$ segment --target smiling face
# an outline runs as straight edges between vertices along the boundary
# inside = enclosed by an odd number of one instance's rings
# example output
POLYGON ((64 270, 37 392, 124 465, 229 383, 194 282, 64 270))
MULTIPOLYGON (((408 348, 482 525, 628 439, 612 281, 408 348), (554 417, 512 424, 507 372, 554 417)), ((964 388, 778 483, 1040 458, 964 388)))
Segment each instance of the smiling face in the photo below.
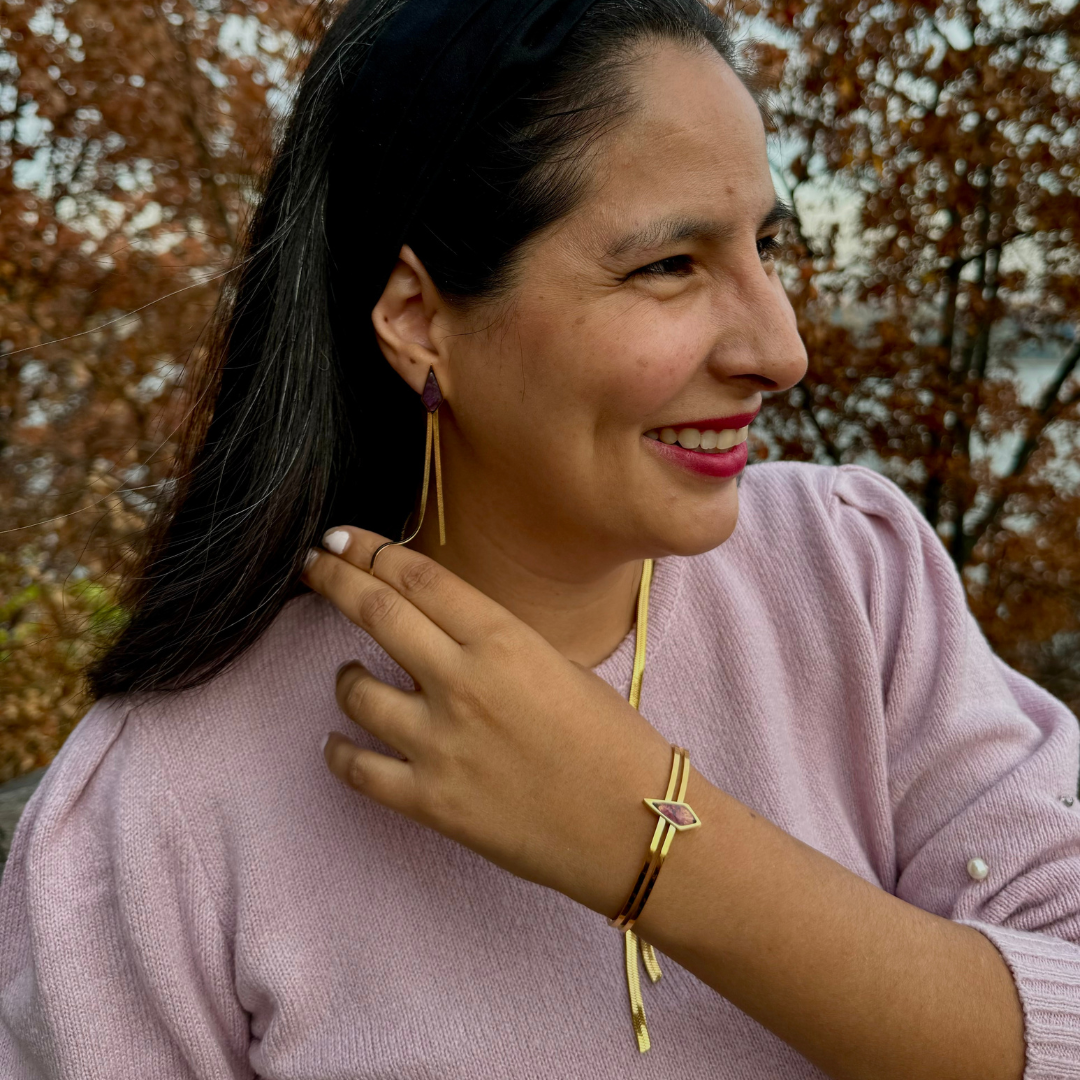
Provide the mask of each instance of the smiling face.
POLYGON ((738 511, 736 475, 745 459, 745 444, 727 450, 768 392, 790 388, 806 371, 806 353, 771 257, 779 224, 761 117, 751 95, 716 52, 665 45, 653 48, 633 69, 639 107, 597 144, 586 192, 573 211, 525 244, 511 297, 493 308, 438 314, 431 340, 442 341, 447 363, 438 375, 450 409, 441 423, 449 536, 460 524, 527 538, 538 547, 608 564, 664 554, 694 555, 722 543, 734 529, 738 511))

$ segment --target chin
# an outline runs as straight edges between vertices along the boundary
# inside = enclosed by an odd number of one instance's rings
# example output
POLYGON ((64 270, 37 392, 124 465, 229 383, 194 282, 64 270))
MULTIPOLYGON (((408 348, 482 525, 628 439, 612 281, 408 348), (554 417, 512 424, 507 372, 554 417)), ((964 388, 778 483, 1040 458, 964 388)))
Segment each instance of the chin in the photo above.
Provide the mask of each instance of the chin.
POLYGON ((683 556, 692 556, 702 554, 715 548, 725 542, 734 532, 738 517, 737 499, 732 507, 725 506, 718 512, 693 522, 693 527, 684 526, 676 530, 670 528, 670 520, 664 524, 669 526, 660 533, 657 538, 664 554, 683 556))

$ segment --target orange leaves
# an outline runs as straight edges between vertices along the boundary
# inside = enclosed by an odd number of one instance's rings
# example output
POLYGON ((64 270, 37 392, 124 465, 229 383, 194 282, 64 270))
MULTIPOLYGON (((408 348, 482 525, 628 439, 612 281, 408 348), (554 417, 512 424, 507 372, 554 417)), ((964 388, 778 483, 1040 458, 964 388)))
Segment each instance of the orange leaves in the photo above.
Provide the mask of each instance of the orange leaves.
POLYGON ((214 305, 247 205, 243 191, 261 165, 269 130, 268 89, 288 90, 290 74, 284 62, 309 6, 281 0, 254 9, 196 7, 184 0, 145 6, 112 0, 82 0, 52 12, 39 0, 17 4, 1 2, 0 41, 10 62, 0 68, 0 84, 16 111, 0 149, 0 246, 0 703, 0 779, 48 761, 83 706, 76 672, 90 645, 86 587, 111 592, 168 471, 180 420, 186 412, 182 371, 201 357, 200 336, 214 305))
POLYGON ((947 10, 926 2, 855 6, 830 1, 816 6, 813 25, 792 24, 782 4, 761 4, 762 15, 787 29, 788 55, 775 119, 787 152, 782 171, 817 259, 797 258, 790 294, 812 359, 804 388, 772 406, 779 444, 794 457, 870 463, 897 479, 925 511, 958 565, 980 569, 965 579, 982 625, 1004 656, 1080 709, 1080 659, 1060 647, 1065 635, 1080 635, 1080 548, 1075 534, 1080 500, 1080 402, 1061 406, 1078 385, 1080 362, 1068 369, 1080 333, 1080 145, 1080 98, 1067 96, 1065 67, 1080 62, 1080 36, 1056 32, 1044 5, 1016 0, 1009 7, 947 10), (820 212, 822 190, 851 205, 838 239, 834 216, 820 212), (1045 395, 1060 381, 1062 394, 1052 403, 1045 395), (964 22, 977 9, 978 24, 964 22))

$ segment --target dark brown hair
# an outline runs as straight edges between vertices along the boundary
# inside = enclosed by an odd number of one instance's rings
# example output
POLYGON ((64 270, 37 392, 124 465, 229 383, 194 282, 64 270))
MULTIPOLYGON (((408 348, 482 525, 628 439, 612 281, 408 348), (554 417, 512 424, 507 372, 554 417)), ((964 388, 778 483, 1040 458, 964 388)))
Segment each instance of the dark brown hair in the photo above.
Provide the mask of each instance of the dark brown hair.
MULTIPOLYGON (((170 496, 152 525, 144 568, 129 581, 123 603, 130 620, 88 674, 95 695, 137 690, 175 690, 202 683, 223 669, 263 633, 296 589, 305 552, 330 525, 352 523, 395 537, 413 508, 422 473, 424 409, 378 351, 368 310, 356 310, 355 297, 337 296, 327 240, 335 225, 327 217, 330 151, 350 86, 371 41, 402 0, 350 0, 331 23, 302 76, 291 114, 262 179, 260 202, 250 221, 213 322, 209 354, 170 496), (381 451, 402 444, 416 446, 415 461, 381 451)), ((472 126, 446 176, 419 208, 407 240, 447 299, 465 304, 496 297, 513 286, 515 260, 525 241, 570 211, 585 189, 588 155, 582 152, 633 108, 631 69, 643 46, 667 41, 720 53, 761 103, 749 72, 740 62, 724 21, 697 0, 598 0, 583 17, 554 61, 536 83, 472 126)), ((364 177, 358 175, 351 213, 377 216, 381 208, 364 199, 364 177)))

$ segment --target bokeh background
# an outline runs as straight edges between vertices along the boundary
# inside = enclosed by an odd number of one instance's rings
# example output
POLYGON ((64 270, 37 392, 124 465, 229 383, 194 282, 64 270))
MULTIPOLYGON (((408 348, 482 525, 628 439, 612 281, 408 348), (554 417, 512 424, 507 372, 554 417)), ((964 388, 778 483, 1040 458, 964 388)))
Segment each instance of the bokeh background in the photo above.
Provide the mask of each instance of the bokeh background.
MULTIPOLYGON (((866 463, 896 481, 930 520, 962 576, 973 611, 998 654, 1080 712, 1080 8, 1067 0, 841 4, 766 1, 724 7, 772 91, 772 157, 777 190, 798 212, 782 268, 811 358, 804 383, 766 405, 752 451, 757 457, 866 463)), ((140 531, 164 491, 215 300, 223 288, 299 73, 337 3, 291 0, 0 0, 0 782, 47 765, 88 705, 79 670, 125 616, 115 601, 119 578, 138 552, 140 531)))

